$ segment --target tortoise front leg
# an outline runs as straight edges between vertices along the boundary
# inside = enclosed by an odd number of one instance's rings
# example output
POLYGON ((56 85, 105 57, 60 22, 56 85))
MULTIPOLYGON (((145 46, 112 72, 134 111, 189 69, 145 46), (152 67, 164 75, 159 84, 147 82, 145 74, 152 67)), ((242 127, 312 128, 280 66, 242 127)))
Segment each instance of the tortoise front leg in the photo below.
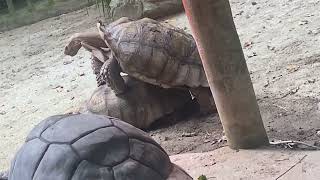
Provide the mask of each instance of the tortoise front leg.
MULTIPOLYGON (((93 56, 91 58, 91 67, 93 71, 94 75, 95 73, 97 83, 98 83, 98 79, 100 74, 100 71, 104 63, 100 61, 97 57, 93 56)), ((105 85, 105 82, 104 83, 105 85)))
POLYGON ((98 86, 100 86, 104 84, 107 84, 114 92, 117 95, 123 94, 126 90, 126 88, 127 88, 124 80, 120 74, 121 70, 121 68, 114 56, 111 56, 109 60, 108 60, 102 65, 98 79, 98 86))

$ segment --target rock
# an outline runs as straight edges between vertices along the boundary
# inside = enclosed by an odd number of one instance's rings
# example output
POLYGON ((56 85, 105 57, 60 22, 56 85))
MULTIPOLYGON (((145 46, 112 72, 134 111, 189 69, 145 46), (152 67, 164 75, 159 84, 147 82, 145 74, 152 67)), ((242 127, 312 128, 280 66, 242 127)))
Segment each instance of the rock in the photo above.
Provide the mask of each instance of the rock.
POLYGON ((193 132, 194 133, 184 133, 180 136, 185 137, 192 137, 197 136, 197 133, 193 132))
POLYGON ((292 73, 297 71, 301 68, 300 67, 299 65, 288 65, 286 68, 289 73, 292 73))
POLYGON ((111 15, 114 20, 118 19, 122 17, 128 17, 135 20, 140 18, 143 17, 143 12, 144 6, 142 1, 138 0, 134 1, 130 1, 128 2, 119 0, 114 6, 115 7, 111 8, 111 15))
POLYGON ((182 1, 180 0, 135 0, 131 1, 123 0, 112 0, 110 4, 111 11, 110 12, 111 17, 115 20, 120 18, 123 17, 128 17, 135 20, 144 17, 154 18, 153 19, 162 17, 182 11, 183 11, 182 1))
POLYGON ((246 57, 251 58, 257 56, 257 53, 255 52, 251 52, 253 53, 249 55, 246 57))
POLYGON ((317 136, 319 136, 320 138, 320 130, 318 132, 317 130, 317 134, 316 132, 317 136))
POLYGON ((309 23, 309 21, 307 20, 303 20, 299 22, 299 25, 305 25, 309 23))
POLYGON ((65 61, 64 60, 63 65, 67 65, 72 63, 74 61, 65 61))
POLYGON ((316 81, 316 79, 308 79, 308 81, 307 79, 308 83, 315 83, 316 81))
POLYGON ((253 42, 251 41, 247 41, 249 42, 245 42, 243 46, 245 47, 243 48, 251 48, 253 44, 253 42))
POLYGON ((257 5, 257 2, 254 1, 250 4, 254 5, 257 5))

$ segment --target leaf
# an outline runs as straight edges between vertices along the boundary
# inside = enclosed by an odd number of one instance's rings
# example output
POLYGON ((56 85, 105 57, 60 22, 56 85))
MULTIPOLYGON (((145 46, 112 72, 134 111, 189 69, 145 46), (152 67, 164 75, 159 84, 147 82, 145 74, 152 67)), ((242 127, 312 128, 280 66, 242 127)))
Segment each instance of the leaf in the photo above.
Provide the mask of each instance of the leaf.
POLYGON ((207 177, 204 175, 202 175, 198 177, 198 180, 207 180, 207 177))

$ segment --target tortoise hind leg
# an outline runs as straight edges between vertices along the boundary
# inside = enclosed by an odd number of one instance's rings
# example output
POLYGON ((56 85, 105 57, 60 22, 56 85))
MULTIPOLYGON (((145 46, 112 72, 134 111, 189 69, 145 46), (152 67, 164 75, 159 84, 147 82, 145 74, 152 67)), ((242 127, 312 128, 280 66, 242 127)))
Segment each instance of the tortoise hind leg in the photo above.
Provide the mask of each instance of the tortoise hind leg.
POLYGON ((101 68, 99 76, 97 79, 98 83, 98 86, 100 86, 104 84, 107 84, 114 92, 117 95, 123 94, 126 90, 127 88, 124 80, 120 74, 121 70, 121 68, 116 59, 112 56, 111 55, 110 59, 105 62, 101 68))
POLYGON ((215 104, 211 91, 209 87, 197 87, 199 88, 194 88, 190 89, 190 90, 192 94, 196 99, 199 104, 200 108, 200 113, 203 114, 208 114, 213 113, 217 111, 216 108, 215 104))

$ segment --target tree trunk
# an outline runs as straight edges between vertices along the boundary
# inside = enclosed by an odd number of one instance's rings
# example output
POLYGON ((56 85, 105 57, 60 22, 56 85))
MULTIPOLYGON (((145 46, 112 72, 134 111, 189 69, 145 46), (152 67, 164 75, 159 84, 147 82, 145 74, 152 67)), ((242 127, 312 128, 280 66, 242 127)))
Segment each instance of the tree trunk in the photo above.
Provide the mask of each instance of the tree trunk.
POLYGON ((183 4, 200 54, 212 94, 213 94, 219 115, 226 134, 229 146, 234 149, 245 148, 255 148, 259 146, 269 144, 268 139, 261 117, 250 77, 240 42, 233 20, 230 5, 228 0, 183 0, 183 4))
POLYGON ((15 10, 13 3, 13 1, 11 0, 6 0, 6 1, 8 8, 10 14, 14 14, 15 10))

